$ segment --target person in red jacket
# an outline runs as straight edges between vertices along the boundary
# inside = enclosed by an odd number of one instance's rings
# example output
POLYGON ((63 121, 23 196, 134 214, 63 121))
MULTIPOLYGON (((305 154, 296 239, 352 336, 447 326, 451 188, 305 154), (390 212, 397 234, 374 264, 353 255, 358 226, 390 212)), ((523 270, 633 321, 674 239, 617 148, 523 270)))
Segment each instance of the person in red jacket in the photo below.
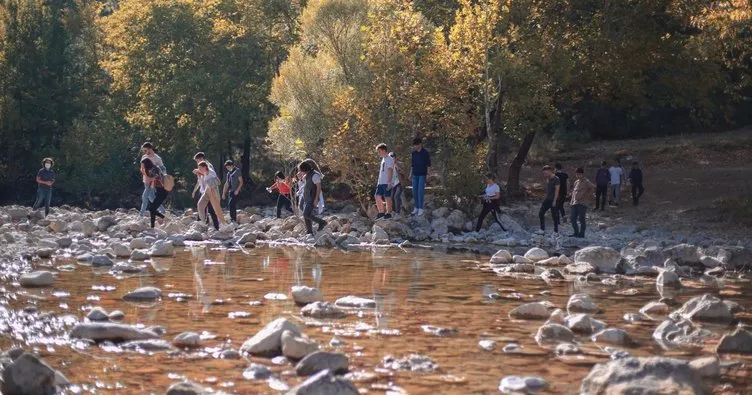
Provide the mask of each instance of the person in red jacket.
POLYGON ((284 172, 278 171, 275 175, 275 182, 271 187, 267 188, 268 193, 276 190, 280 193, 277 198, 277 215, 276 213, 277 218, 281 218, 282 207, 293 213, 291 197, 291 190, 289 182, 285 179, 284 172))

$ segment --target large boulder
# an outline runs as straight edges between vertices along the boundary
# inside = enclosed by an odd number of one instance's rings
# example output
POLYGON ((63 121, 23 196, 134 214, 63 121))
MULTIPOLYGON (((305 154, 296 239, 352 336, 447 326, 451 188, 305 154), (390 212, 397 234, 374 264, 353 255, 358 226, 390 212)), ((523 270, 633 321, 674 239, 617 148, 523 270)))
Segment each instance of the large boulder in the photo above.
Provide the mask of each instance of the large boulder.
POLYGON ((114 323, 106 323, 84 323, 78 324, 72 328, 69 336, 72 338, 80 338, 93 340, 98 342, 108 340, 118 342, 125 341, 154 339, 160 337, 156 333, 148 329, 144 329, 129 325, 114 323))
POLYGON ((456 232, 463 232, 466 220, 465 214, 459 210, 453 210, 446 218, 447 224, 449 231, 456 232))
POLYGON ((291 390, 287 395, 359 395, 357 388, 348 380, 335 376, 329 370, 324 370, 312 376, 296 387, 291 390))
POLYGON ((600 273, 616 273, 619 269, 619 265, 622 259, 620 253, 612 248, 596 246, 586 247, 575 252, 574 259, 575 263, 586 262, 592 264, 600 273))
POLYGON ((18 394, 37 394, 44 395, 57 393, 55 382, 57 372, 34 355, 28 353, 24 353, 14 360, 13 363, 6 367, 2 373, 3 382, 1 388, 3 394, 11 395, 18 394))
POLYGON ((606 323, 602 321, 594 319, 589 314, 573 314, 575 315, 570 315, 564 318, 564 325, 574 332, 585 334, 590 334, 598 332, 606 328, 606 323))
POLYGON ((54 276, 52 272, 46 271, 34 271, 34 272, 22 274, 18 282, 24 287, 44 287, 51 286, 54 282, 54 276))
POLYGON ((318 301, 323 301, 323 295, 318 289, 306 286, 293 286, 291 290, 291 294, 293 299, 296 304, 301 305, 306 305, 318 301))
POLYGON ((536 342, 540 345, 564 343, 571 343, 574 339, 574 333, 568 328, 562 325, 551 323, 549 324, 545 324, 538 329, 535 336, 536 342))
POLYGON ((259 356, 269 357, 277 356, 282 354, 282 342, 281 338, 284 331, 289 331, 293 334, 298 336, 302 334, 301 329, 295 324, 284 318, 278 318, 268 324, 260 331, 244 342, 239 351, 249 354, 259 356))
POLYGON ((686 244, 680 244, 675 246, 667 248, 663 251, 667 254, 681 265, 698 265, 701 263, 700 258, 700 252, 697 246, 686 244))
POLYGON ((320 351, 316 351, 308 355, 299 362, 296 366, 296 374, 299 376, 309 376, 324 370, 327 370, 336 374, 347 372, 349 367, 349 360, 345 354, 320 351))
POLYGON ((156 242, 152 246, 149 252, 152 257, 170 257, 174 256, 174 247, 172 243, 167 241, 160 240, 156 242))
POLYGON ((716 353, 752 354, 752 332, 742 328, 737 328, 734 332, 724 335, 720 341, 716 348, 716 353))
POLYGON ((657 344, 665 349, 672 349, 684 347, 692 348, 697 347, 701 347, 705 341, 713 335, 709 330, 696 327, 691 321, 684 319, 674 320, 670 317, 657 326, 652 335, 652 337, 657 344))
POLYGON ((651 357, 649 358, 626 358, 616 359, 606 363, 595 365, 581 384, 580 393, 584 395, 607 394, 704 394, 707 392, 703 385, 700 375, 695 374, 688 362, 676 359, 661 357, 651 357))
POLYGON ((431 228, 434 235, 443 235, 449 233, 449 226, 448 221, 444 218, 435 218, 431 223, 431 228))
POLYGON ((318 345, 310 339, 301 335, 297 335, 287 329, 281 334, 282 353, 285 357, 296 360, 299 360, 316 351, 319 349, 318 345))
POLYGON ((533 262, 537 262, 542 261, 549 258, 549 254, 544 250, 540 248, 536 247, 529 249, 525 254, 524 257, 533 262))
POLYGON ((110 247, 113 251, 116 257, 121 258, 126 258, 130 257, 131 253, 131 249, 126 245, 122 243, 113 243, 109 245, 111 246, 110 247))
POLYGON ((406 224, 402 222, 395 220, 386 220, 379 222, 379 226, 388 236, 388 238, 400 238, 410 240, 414 239, 414 233, 410 227, 406 224))
POLYGON ((490 262, 490 263, 495 264, 504 264, 511 263, 513 258, 511 253, 507 250, 503 249, 498 251, 491 257, 490 262))
POLYGON ((372 229, 371 241, 376 244, 389 244, 389 236, 385 230, 378 225, 374 225, 372 229))
POLYGON ((586 294, 574 294, 569 298, 567 305, 567 309, 568 313, 592 313, 597 311, 598 307, 592 300, 590 296, 586 294))
POLYGON ((729 305, 725 303, 721 299, 709 294, 706 294, 701 296, 695 297, 686 302, 676 313, 682 317, 694 321, 730 322, 734 319, 734 315, 730 309, 729 305))
POLYGON ((602 343, 615 345, 628 346, 634 343, 628 333, 624 330, 619 328, 607 328, 597 333, 592 336, 592 341, 598 343, 602 343))
POLYGON ((114 217, 110 216, 103 216, 99 218, 98 218, 96 222, 96 227, 100 232, 104 232, 108 230, 109 228, 117 223, 117 221, 114 217))
POLYGON ((675 271, 669 270, 662 270, 658 276, 656 280, 656 287, 673 288, 681 288, 682 286, 678 275, 675 271))

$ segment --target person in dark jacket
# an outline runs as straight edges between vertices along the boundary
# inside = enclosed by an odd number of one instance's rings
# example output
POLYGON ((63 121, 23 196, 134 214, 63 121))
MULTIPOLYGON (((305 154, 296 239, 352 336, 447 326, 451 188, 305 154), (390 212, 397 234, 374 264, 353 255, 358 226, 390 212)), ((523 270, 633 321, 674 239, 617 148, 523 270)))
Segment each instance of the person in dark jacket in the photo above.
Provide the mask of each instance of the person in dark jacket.
POLYGON ((38 172, 36 178, 36 182, 38 186, 37 194, 35 202, 32 207, 34 211, 44 205, 45 209, 45 217, 49 215, 52 191, 52 186, 55 182, 55 173, 51 169, 54 163, 53 158, 44 158, 42 161, 42 167, 38 172))
POLYGON ((643 173, 639 166, 638 162, 634 162, 633 167, 630 173, 628 178, 631 185, 633 205, 638 205, 640 197, 644 194, 643 177, 643 173))
POLYGON ((321 192, 321 180, 320 175, 315 172, 311 166, 306 160, 299 165, 299 170, 305 182, 302 198, 303 206, 303 215, 307 233, 313 235, 312 221, 318 223, 318 230, 321 231, 326 226, 327 222, 313 215, 314 208, 318 205, 321 192))
POLYGON ((155 228, 156 217, 160 218, 160 223, 163 223, 165 216, 159 210, 160 207, 167 198, 168 194, 162 183, 163 172, 160 167, 156 165, 148 158, 144 158, 140 161, 144 171, 144 175, 148 176, 149 183, 147 186, 155 189, 155 196, 153 200, 149 202, 147 208, 150 214, 150 222, 151 228, 155 228))
POLYGON ((556 203, 556 209, 559 210, 561 220, 562 224, 567 222, 567 218, 566 211, 564 207, 566 200, 569 188, 568 189, 569 181, 569 175, 562 170, 562 166, 559 162, 554 165, 555 169, 555 176, 559 178, 560 182, 560 186, 559 199, 556 203))
POLYGON ((412 188, 414 203, 414 208, 411 215, 418 215, 420 216, 424 214, 424 202, 425 190, 429 169, 431 166, 430 154, 423 147, 422 138, 414 138, 413 143, 414 149, 411 158, 411 166, 412 188))
POLYGON ((601 209, 602 212, 605 208, 606 202, 606 197, 608 194, 608 188, 611 178, 606 161, 603 161, 595 176, 596 184, 596 203, 595 210, 601 209))

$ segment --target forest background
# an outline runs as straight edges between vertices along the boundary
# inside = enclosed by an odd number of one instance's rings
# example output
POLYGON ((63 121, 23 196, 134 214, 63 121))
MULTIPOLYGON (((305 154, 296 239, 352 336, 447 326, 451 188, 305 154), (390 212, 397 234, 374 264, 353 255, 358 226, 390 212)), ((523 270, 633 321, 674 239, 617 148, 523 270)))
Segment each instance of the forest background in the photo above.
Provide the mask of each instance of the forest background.
POLYGON ((255 186, 270 183, 276 170, 287 169, 305 157, 313 157, 325 168, 330 195, 368 201, 376 180, 378 164, 374 146, 385 141, 408 166, 412 137, 422 137, 434 158, 436 196, 455 205, 479 193, 481 175, 490 170, 502 177, 511 196, 520 194, 519 173, 531 148, 540 143, 563 150, 571 143, 721 131, 752 124, 752 4, 747 0, 478 0, 100 0, 0 0, 0 201, 30 203, 35 187, 34 179, 43 157, 55 157, 57 177, 54 200, 93 208, 136 207, 142 187, 138 170, 140 143, 150 140, 181 184, 171 203, 177 207, 190 205, 192 155, 201 149, 216 165, 232 157, 255 186))

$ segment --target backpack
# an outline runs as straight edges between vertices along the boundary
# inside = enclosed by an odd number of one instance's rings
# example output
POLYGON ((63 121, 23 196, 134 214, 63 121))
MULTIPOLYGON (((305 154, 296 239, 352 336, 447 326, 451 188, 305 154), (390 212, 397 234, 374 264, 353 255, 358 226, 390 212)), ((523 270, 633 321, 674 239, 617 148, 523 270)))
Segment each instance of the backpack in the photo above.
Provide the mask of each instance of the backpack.
POLYGON ((162 180, 161 181, 164 189, 169 192, 172 191, 175 185, 174 177, 172 175, 166 174, 162 176, 162 180))

